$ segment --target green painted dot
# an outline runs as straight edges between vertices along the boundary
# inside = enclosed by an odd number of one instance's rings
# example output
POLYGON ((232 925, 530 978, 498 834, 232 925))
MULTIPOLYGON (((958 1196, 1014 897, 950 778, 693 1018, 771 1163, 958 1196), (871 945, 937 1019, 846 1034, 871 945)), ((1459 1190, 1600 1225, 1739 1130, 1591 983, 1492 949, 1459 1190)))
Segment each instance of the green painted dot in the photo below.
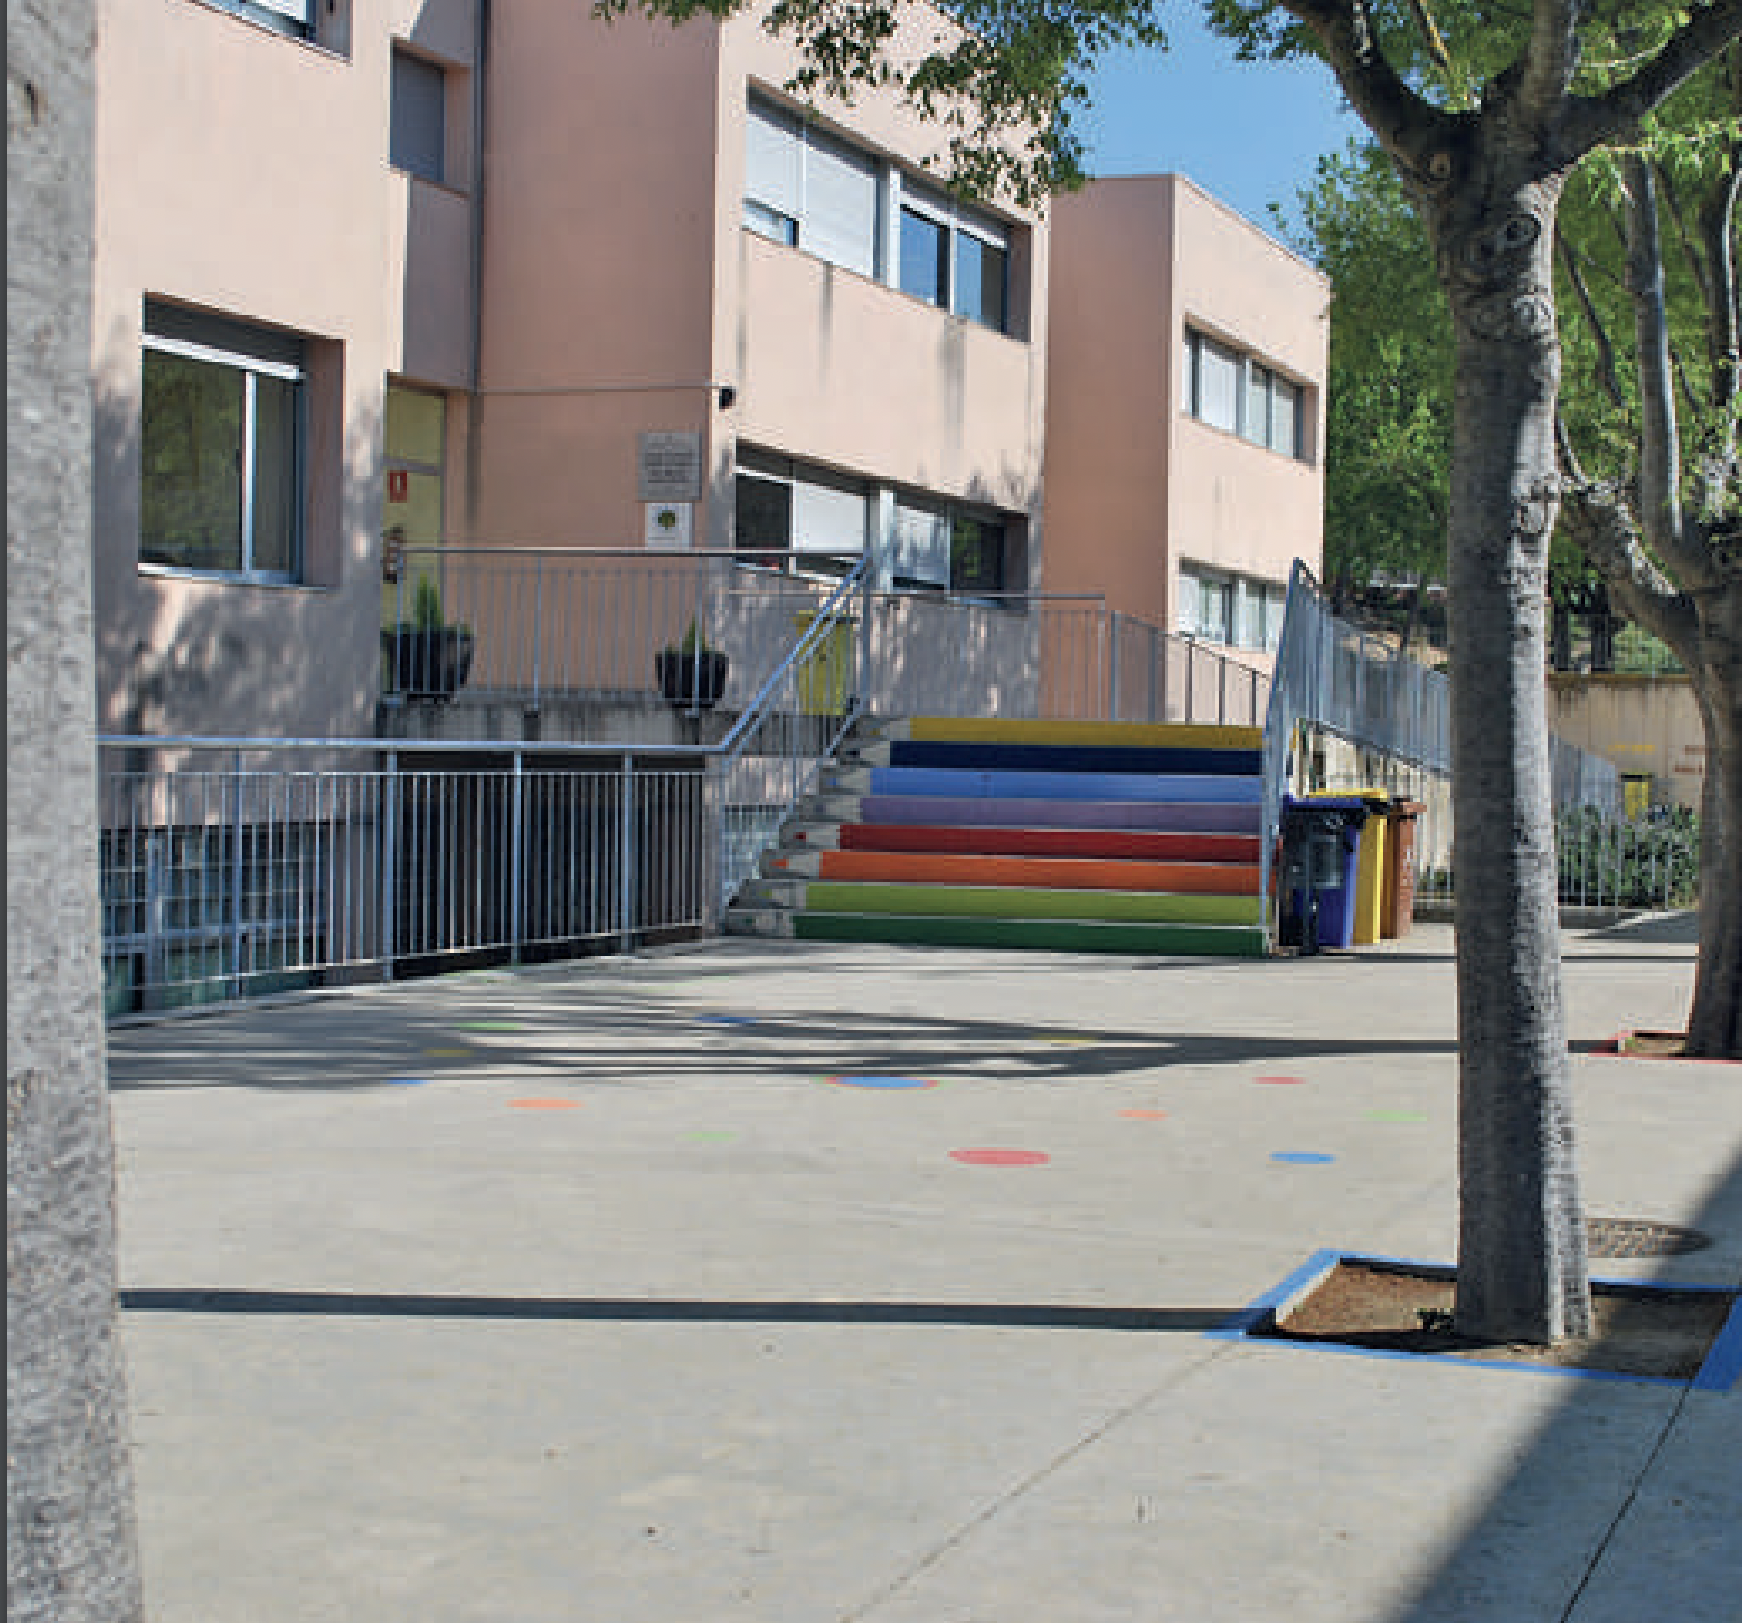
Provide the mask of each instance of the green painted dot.
POLYGON ((737 1136, 736 1132, 728 1130, 696 1130, 689 1135, 692 1140, 699 1142, 723 1143, 733 1141, 737 1136))
POLYGON ((458 1029, 485 1032, 516 1032, 526 1029, 521 1022, 484 1020, 459 1023, 458 1029))

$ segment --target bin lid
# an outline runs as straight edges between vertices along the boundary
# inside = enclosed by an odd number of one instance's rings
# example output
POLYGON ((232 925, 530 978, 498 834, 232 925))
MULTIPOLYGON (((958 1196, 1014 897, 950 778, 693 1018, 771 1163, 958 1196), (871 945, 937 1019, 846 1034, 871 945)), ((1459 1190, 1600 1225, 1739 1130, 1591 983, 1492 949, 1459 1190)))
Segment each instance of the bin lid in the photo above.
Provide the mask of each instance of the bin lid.
POLYGON ((1303 799, 1284 798, 1281 809, 1284 818, 1296 822, 1361 826, 1370 814, 1376 814, 1375 809, 1364 799, 1356 795, 1343 795, 1332 792, 1316 792, 1303 799))
POLYGON ((1389 791, 1369 786, 1353 788, 1309 792, 1305 798, 1312 800, 1359 800, 1367 804, 1375 815, 1384 815, 1393 800, 1389 791))

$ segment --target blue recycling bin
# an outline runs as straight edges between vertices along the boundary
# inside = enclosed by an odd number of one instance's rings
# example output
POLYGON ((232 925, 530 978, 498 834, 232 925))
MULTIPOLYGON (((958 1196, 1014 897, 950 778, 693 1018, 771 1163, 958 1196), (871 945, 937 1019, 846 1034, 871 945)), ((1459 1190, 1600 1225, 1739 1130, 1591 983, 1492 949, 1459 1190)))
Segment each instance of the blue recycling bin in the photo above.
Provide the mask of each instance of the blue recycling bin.
POLYGON ((1354 796, 1285 800, 1281 808, 1282 860, 1279 931, 1280 944, 1298 946, 1303 953, 1313 953, 1323 947, 1346 948, 1352 945, 1361 832, 1371 808, 1365 800, 1354 796))

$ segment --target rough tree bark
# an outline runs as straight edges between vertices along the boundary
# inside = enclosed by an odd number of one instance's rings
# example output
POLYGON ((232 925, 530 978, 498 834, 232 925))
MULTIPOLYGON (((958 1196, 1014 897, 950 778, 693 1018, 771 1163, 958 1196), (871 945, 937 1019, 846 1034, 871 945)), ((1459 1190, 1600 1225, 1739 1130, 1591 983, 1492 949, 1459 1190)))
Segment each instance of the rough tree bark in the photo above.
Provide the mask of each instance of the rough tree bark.
POLYGON ((1556 212, 1566 174, 1589 150, 1635 131, 1641 118, 1742 31, 1742 0, 1723 0, 1695 9, 1680 29, 1627 80, 1595 98, 1573 93, 1584 9, 1578 0, 1533 0, 1529 39, 1517 61, 1485 84, 1473 111, 1438 108, 1406 83, 1381 50, 1365 0, 1280 0, 1315 35, 1352 105, 1388 151, 1425 220, 1452 308, 1457 346, 1452 501, 1448 539, 1458 920, 1460 1233, 1455 1319, 1466 1334, 1545 1343, 1588 1332, 1590 1310, 1583 1216, 1577 1181, 1562 995, 1544 686, 1544 621, 1548 543, 1560 506, 1553 417, 1561 361, 1550 277, 1556 212))
POLYGON ((92 131, 93 7, 89 0, 26 0, 8 7, 7 905, 8 1623, 115 1623, 142 1615, 125 1410, 116 1326, 113 1184, 100 993, 95 774, 95 692, 90 570, 92 131))

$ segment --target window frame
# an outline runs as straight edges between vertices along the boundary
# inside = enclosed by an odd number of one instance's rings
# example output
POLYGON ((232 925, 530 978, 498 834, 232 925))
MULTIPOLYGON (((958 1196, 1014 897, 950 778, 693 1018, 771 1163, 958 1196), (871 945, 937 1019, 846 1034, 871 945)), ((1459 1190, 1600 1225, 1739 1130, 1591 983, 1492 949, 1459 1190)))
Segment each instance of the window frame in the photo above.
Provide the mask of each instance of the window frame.
MULTIPOLYGON (((141 571, 245 584, 298 585, 305 583, 307 562, 309 371, 305 340, 225 317, 206 317, 195 312, 149 300, 141 334, 141 409, 143 413, 143 374, 147 355, 160 354, 240 373, 243 387, 239 455, 238 567, 211 568, 138 556, 137 568, 141 571), (261 453, 257 380, 263 376, 292 385, 290 424, 288 562, 284 569, 257 567, 254 561, 261 453), (301 353, 301 361, 282 360, 217 343, 150 330, 153 316, 163 321, 163 312, 196 331, 203 322, 213 325, 215 338, 228 331, 238 343, 257 331, 265 348, 291 346, 301 353)), ((141 522, 135 548, 143 551, 143 488, 147 472, 141 467, 141 522)))
POLYGON ((1183 395, 1184 413, 1205 427, 1235 435, 1249 445, 1310 465, 1306 412, 1311 387, 1292 378, 1273 365, 1190 323, 1185 326, 1183 395), (1234 369, 1233 424, 1205 415, 1204 361, 1206 351, 1232 362, 1234 369), (1287 444, 1278 444, 1277 398, 1286 392, 1293 404, 1292 434, 1287 444), (1254 422, 1255 397, 1262 402, 1263 423, 1254 422))
POLYGON ((904 294, 992 332, 1011 337, 1011 252, 1010 229, 950 198, 934 193, 900 176, 893 214, 897 236, 894 253, 895 271, 891 284, 904 294), (935 298, 908 288, 901 283, 903 216, 910 213, 943 232, 942 270, 944 284, 941 297, 935 298), (965 237, 1000 254, 1000 321, 995 324, 960 308, 960 240, 965 237))

